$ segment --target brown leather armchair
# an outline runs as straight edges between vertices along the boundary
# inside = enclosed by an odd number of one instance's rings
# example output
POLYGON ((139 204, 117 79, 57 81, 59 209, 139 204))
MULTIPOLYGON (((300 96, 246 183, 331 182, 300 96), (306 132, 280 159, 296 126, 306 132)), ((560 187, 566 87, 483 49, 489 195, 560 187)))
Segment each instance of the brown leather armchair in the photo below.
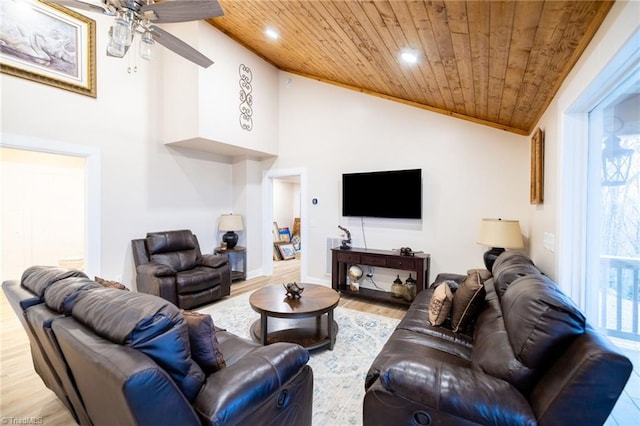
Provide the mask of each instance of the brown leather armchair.
POLYGON ((202 254, 199 245, 197 238, 190 230, 174 230, 176 231, 154 232, 148 233, 146 238, 132 240, 132 251, 137 274, 136 280, 138 291, 155 295, 171 302, 182 309, 188 309, 215 301, 230 294, 231 270, 227 255, 202 254))

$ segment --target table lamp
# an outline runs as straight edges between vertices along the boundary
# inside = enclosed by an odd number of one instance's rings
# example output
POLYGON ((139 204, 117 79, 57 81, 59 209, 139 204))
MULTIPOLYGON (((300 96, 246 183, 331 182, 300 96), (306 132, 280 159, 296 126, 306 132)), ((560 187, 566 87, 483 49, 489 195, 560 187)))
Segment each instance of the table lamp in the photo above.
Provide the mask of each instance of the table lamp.
POLYGON ((241 215, 228 214, 224 214, 220 216, 219 225, 219 231, 227 231, 223 234, 222 239, 226 244, 227 249, 231 249, 235 247, 238 241, 238 235, 233 231, 239 231, 243 230, 243 224, 241 215))
POLYGON ((476 243, 491 247, 492 248, 484 253, 484 262, 487 269, 491 272, 494 263, 497 257, 508 248, 510 249, 523 248, 524 244, 520 228, 519 221, 515 220, 491 219, 486 218, 482 220, 479 236, 476 243))

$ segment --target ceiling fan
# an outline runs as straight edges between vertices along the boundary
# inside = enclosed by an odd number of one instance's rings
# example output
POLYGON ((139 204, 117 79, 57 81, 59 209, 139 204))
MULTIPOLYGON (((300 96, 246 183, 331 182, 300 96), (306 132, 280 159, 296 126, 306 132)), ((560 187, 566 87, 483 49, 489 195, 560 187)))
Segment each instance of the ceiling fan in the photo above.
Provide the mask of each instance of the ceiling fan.
POLYGON ((153 47, 156 42, 202 67, 207 68, 214 62, 183 41, 154 24, 186 22, 218 17, 224 14, 222 9, 217 0, 169 0, 158 2, 151 0, 47 0, 48 2, 60 5, 103 14, 116 17, 109 31, 110 39, 107 49, 107 55, 120 58, 125 56, 136 34, 140 34, 139 53, 143 59, 151 60, 153 47))

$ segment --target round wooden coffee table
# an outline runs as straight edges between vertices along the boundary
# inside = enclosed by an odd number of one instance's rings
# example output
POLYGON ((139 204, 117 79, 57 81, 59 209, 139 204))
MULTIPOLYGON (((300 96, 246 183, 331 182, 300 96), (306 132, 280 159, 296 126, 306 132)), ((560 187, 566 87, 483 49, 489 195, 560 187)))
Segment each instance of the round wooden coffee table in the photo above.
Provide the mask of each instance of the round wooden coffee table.
POLYGON ((289 298, 285 295, 286 289, 281 285, 273 285, 257 290, 251 294, 249 301, 253 310, 260 314, 260 319, 254 322, 251 327, 251 335, 253 339, 264 345, 276 342, 291 342, 296 343, 310 350, 326 347, 333 349, 338 328, 337 324, 333 318, 333 310, 338 305, 340 298, 339 294, 331 288, 319 285, 299 283, 304 290, 300 298, 289 298))

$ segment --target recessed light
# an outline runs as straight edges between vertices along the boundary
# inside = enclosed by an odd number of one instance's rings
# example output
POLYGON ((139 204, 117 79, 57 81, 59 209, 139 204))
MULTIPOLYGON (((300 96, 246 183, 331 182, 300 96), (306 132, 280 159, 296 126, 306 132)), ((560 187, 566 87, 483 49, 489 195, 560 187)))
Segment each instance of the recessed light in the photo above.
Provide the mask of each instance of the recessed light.
POLYGON ((406 50, 401 53, 401 58, 405 63, 409 64, 413 64, 417 63, 418 59, 418 58, 417 54, 413 51, 410 50, 406 50))
POLYGON ((265 31, 266 36, 273 40, 277 40, 279 37, 279 35, 277 31, 271 28, 267 28, 265 31))

